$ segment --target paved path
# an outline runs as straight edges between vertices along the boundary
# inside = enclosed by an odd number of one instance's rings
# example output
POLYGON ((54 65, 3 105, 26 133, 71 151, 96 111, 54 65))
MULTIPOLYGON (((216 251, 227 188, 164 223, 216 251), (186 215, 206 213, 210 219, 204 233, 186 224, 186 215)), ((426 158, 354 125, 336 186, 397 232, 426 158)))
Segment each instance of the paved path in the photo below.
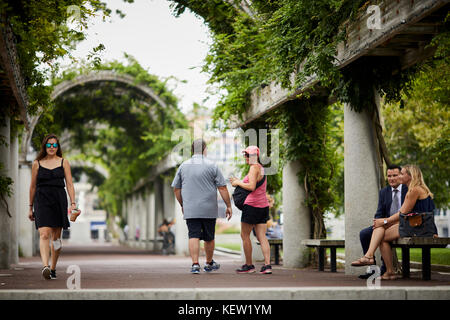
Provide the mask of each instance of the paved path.
MULTIPOLYGON (((214 259, 222 265, 221 269, 217 272, 194 275, 190 274, 190 258, 182 256, 170 256, 156 255, 136 249, 131 249, 127 247, 107 245, 76 246, 65 244, 57 268, 58 280, 44 280, 40 275, 41 266, 40 257, 21 258, 20 263, 9 270, 0 270, 0 290, 23 289, 67 289, 66 282, 70 274, 65 273, 69 265, 79 265, 81 272, 81 289, 118 289, 193 288, 279 288, 306 287, 366 287, 366 281, 353 276, 345 275, 342 269, 336 273, 320 272, 313 268, 299 269, 291 269, 280 266, 274 266, 273 275, 251 274, 236 274, 235 269, 242 264, 239 258, 231 255, 216 255, 214 259)), ((412 278, 382 282, 381 287, 427 287, 450 286, 450 274, 432 272, 432 281, 422 281, 420 273, 412 273, 412 278)), ((257 263, 257 268, 261 267, 261 263, 257 263)), ((205 258, 201 257, 201 265, 205 258)))

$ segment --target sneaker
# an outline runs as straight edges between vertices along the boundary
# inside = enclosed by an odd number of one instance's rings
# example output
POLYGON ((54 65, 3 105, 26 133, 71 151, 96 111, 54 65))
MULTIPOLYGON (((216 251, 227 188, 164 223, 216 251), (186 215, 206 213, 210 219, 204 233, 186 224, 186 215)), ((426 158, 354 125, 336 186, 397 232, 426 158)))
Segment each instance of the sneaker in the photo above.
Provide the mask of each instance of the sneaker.
POLYGON ((194 274, 199 274, 200 272, 200 266, 197 262, 197 264, 193 264, 191 269, 191 273, 194 274))
POLYGON ((208 264, 208 263, 205 264, 204 269, 205 272, 210 272, 220 269, 220 264, 216 263, 213 259, 212 262, 208 264))
POLYGON ((52 280, 53 279, 57 279, 56 272, 56 270, 50 270, 51 272, 50 276, 52 280))
POLYGON ((261 268, 260 273, 263 274, 272 274, 272 269, 271 265, 265 265, 261 268))
POLYGON ((255 271, 255 267, 254 265, 250 265, 244 264, 241 268, 236 270, 237 273, 254 273, 255 271))
POLYGON ((45 279, 51 279, 51 275, 50 277, 51 273, 50 268, 49 266, 45 266, 42 270, 42 275, 44 278, 45 279))

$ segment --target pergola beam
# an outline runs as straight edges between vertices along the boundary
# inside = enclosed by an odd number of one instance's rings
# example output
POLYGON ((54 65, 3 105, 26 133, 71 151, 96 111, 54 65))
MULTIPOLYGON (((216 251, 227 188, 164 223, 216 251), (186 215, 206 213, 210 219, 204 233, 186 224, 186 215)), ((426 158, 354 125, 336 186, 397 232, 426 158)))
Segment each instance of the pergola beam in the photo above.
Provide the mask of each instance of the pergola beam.
MULTIPOLYGON (((423 0, 419 1, 403 0, 389 1, 384 1, 379 4, 381 14, 380 18, 381 24, 381 29, 369 29, 367 22, 373 13, 361 12, 355 22, 347 22, 341 27, 347 30, 347 40, 339 44, 336 57, 336 64, 339 69, 364 56, 394 56, 401 57, 402 67, 404 69, 420 61, 429 56, 433 49, 423 49, 423 43, 429 43, 433 35, 439 32, 439 24, 442 20, 442 15, 435 12, 449 4, 449 0, 423 0), (399 48, 389 44, 401 43, 406 45, 399 48), (421 25, 420 20, 427 18, 426 25, 421 25)), ((243 121, 236 119, 233 126, 238 127, 244 126, 270 111, 293 99, 306 90, 312 90, 318 81, 315 76, 311 76, 306 82, 294 90, 288 90, 273 82, 263 88, 257 88, 251 93, 250 106, 243 116, 243 121)))

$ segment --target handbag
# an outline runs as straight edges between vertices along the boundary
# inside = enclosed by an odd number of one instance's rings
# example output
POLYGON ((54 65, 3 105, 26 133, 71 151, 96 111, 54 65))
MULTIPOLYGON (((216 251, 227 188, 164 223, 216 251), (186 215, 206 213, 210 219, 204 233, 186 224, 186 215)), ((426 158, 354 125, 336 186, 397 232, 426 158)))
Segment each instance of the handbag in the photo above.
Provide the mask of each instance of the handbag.
MULTIPOLYGON (((236 207, 241 210, 243 209, 244 203, 247 197, 252 191, 247 190, 239 186, 237 186, 234 191, 232 195, 233 200, 236 207)), ((265 174, 262 179, 256 184, 255 190, 263 184, 266 178, 265 174)))
POLYGON ((422 213, 412 213, 406 214, 400 213, 400 217, 399 230, 400 237, 432 237, 437 234, 437 229, 434 220, 434 212, 424 212, 422 213))

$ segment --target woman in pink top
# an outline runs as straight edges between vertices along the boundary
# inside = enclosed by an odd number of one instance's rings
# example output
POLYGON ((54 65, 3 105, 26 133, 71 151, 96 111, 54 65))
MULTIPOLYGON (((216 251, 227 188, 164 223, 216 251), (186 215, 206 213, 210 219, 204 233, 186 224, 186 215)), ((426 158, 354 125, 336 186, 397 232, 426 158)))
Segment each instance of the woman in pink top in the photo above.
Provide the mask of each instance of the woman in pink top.
POLYGON ((260 273, 267 274, 272 274, 272 269, 270 263, 270 246, 266 237, 267 225, 269 218, 269 203, 266 196, 267 179, 256 189, 256 184, 264 178, 264 169, 259 160, 260 151, 258 147, 254 146, 249 146, 243 152, 247 163, 250 164, 250 171, 241 182, 238 178, 229 178, 233 187, 239 186, 252 192, 246 198, 242 212, 241 223, 241 237, 243 241, 243 245, 246 262, 241 268, 236 270, 239 273, 251 273, 255 272, 255 267, 252 263, 252 246, 250 238, 251 231, 255 229, 256 235, 261 247, 264 256, 265 264, 261 269, 260 273))

